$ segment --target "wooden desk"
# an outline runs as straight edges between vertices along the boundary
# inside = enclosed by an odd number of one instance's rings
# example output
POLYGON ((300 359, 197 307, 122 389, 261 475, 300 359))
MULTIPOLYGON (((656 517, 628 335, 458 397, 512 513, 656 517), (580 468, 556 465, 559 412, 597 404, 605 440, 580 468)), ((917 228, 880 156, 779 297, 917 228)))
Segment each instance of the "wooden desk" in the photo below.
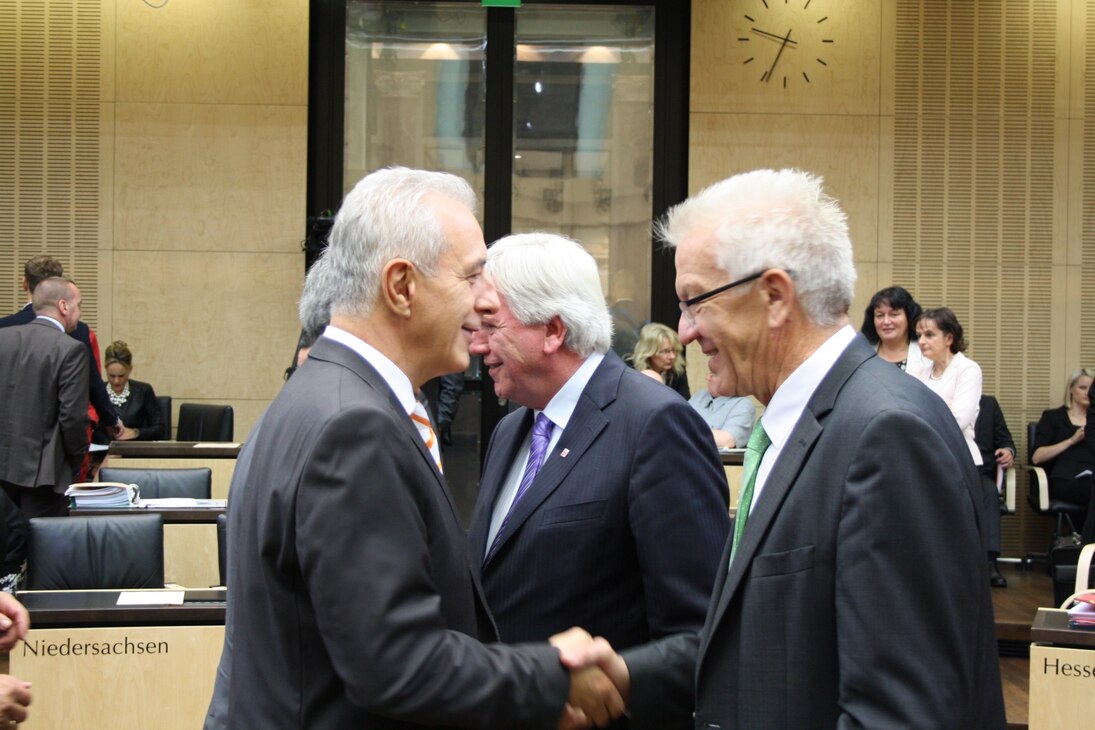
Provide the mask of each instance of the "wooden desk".
POLYGON ((107 456, 103 463, 105 467, 138 468, 186 468, 207 467, 211 469, 211 499, 227 499, 232 476, 241 444, 199 442, 153 441, 144 442, 131 441, 112 441, 107 456))
POLYGON ((18 596, 29 609, 33 628, 9 655, 9 672, 34 684, 29 720, 20 728, 49 730, 54 728, 142 730, 153 727, 163 730, 190 730, 201 726, 208 706, 224 637, 224 602, 152 607, 116 607, 119 591, 26 592, 18 596))
POLYGON ((191 588, 202 588, 218 585, 220 581, 218 541, 216 525, 217 516, 224 513, 224 509, 165 509, 159 510, 135 508, 112 510, 84 509, 70 509, 70 515, 77 516, 144 514, 160 514, 164 522, 164 581, 191 588))
POLYGON ((1039 608, 1031 629, 1030 671, 1029 694, 1030 699, 1029 726, 1031 730, 1055 730, 1061 728, 1077 728, 1089 726, 1095 714, 1095 693, 1092 688, 1095 677, 1095 632, 1069 629, 1067 625, 1067 614, 1064 610, 1039 608))

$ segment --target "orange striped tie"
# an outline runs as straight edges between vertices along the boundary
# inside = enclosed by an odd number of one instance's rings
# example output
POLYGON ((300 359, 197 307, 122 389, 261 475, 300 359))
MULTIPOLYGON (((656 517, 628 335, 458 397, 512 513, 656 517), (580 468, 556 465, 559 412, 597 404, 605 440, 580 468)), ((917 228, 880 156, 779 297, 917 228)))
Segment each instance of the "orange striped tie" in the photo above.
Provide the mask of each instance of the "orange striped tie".
POLYGON ((431 423, 422 402, 416 401, 414 409, 410 415, 411 419, 415 424, 439 471, 443 472, 437 440, 431 423))

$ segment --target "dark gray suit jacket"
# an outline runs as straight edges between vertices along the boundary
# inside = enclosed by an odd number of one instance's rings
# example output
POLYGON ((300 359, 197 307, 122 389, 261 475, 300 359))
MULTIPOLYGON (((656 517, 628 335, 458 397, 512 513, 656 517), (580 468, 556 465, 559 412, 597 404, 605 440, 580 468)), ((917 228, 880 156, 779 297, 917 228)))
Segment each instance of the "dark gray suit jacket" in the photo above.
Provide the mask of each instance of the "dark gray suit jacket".
POLYGON ((71 483, 74 470, 79 467, 88 445, 88 374, 84 347, 49 321, 37 319, 25 325, 0 329, 0 480, 21 487, 49 486, 61 491, 71 483))
MULTIPOLYGON (((719 558, 729 530, 727 479, 709 430, 691 406, 672 390, 628 367, 610 351, 590 378, 563 433, 532 484, 513 509, 500 535, 501 547, 480 570, 488 604, 504 641, 543 640, 572 626, 581 626, 620 649, 680 631, 697 632, 702 625, 719 558)), ((494 504, 532 423, 532 411, 522 407, 502 420, 492 436, 469 536, 473 561, 482 564, 494 504)))
POLYGON ((624 653, 632 674, 632 727, 690 727, 703 728, 899 727, 1001 728, 1005 723, 987 568, 978 525, 980 491, 978 477, 961 433, 943 401, 916 380, 879 359, 858 335, 817 388, 774 466, 749 521, 729 575, 725 555, 701 638, 676 637, 624 653))
POLYGON ((271 405, 249 447, 251 460, 242 493, 233 497, 229 528, 233 556, 228 595, 233 622, 229 728, 409 728, 429 725, 495 728, 554 728, 566 700, 570 682, 554 648, 486 645, 478 640, 496 636, 468 561, 466 540, 444 482, 415 427, 379 374, 348 348, 323 337, 271 405))

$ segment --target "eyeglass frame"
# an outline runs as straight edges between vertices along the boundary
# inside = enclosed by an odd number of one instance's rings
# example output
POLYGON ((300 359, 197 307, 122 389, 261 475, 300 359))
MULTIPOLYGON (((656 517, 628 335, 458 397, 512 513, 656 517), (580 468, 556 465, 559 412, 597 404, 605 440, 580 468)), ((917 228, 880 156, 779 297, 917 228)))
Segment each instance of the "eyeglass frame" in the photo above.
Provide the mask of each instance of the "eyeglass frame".
MULTIPOLYGON (((687 300, 679 302, 679 307, 681 312, 686 318, 691 325, 695 325, 694 315, 690 312, 690 307, 702 302, 740 285, 756 280, 763 276, 770 269, 764 269, 748 276, 700 294, 687 300)), ((789 276, 793 276, 794 271, 789 269, 785 271, 789 276)))

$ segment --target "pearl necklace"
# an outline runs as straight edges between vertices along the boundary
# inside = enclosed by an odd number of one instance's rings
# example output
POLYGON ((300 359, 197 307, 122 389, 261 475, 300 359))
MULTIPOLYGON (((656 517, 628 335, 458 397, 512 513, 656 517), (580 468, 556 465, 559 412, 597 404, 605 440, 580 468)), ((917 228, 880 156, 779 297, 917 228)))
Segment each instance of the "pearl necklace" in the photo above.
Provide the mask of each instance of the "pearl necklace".
POLYGON ((127 381, 120 394, 116 394, 112 388, 108 388, 108 395, 111 402, 115 407, 122 407, 127 401, 130 394, 129 382, 127 381))

